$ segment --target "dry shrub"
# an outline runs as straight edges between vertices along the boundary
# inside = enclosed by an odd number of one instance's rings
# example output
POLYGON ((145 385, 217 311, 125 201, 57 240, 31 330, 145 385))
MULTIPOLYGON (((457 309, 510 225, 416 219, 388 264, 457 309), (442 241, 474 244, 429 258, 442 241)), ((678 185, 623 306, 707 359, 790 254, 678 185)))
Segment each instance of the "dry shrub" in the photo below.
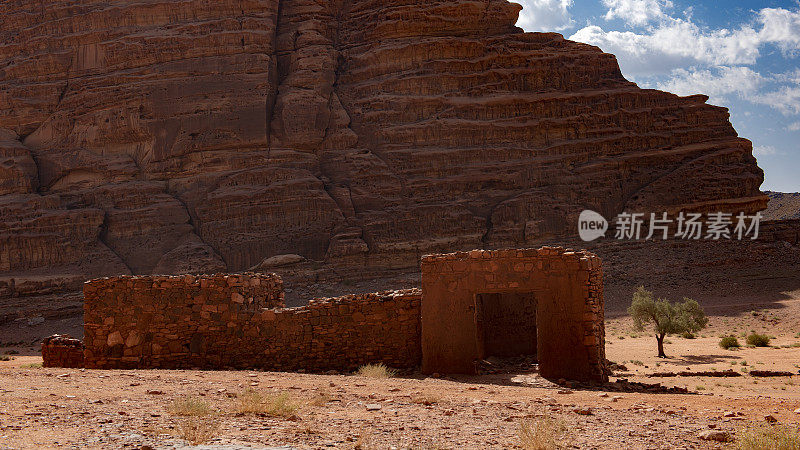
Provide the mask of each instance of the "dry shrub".
POLYGON ((354 450, 368 450, 374 448, 372 436, 363 432, 358 436, 358 437, 354 445, 354 450))
POLYGON ((761 334, 755 333, 751 333, 753 334, 748 335, 746 339, 748 345, 759 347, 768 347, 771 340, 769 336, 761 334))
POLYGON ((265 395, 253 390, 247 390, 239 398, 239 405, 238 412, 242 414, 258 414, 270 417, 280 417, 290 419, 296 417, 296 413, 299 409, 299 405, 293 402, 288 393, 284 392, 277 394, 271 394, 265 395))
POLYGON ((790 428, 785 426, 775 425, 748 429, 738 434, 737 447, 742 450, 800 450, 800 430, 790 428))
POLYGON ((534 421, 521 421, 518 433, 521 443, 521 447, 525 450, 550 450, 564 448, 563 442, 568 438, 567 429, 563 422, 548 417, 544 417, 534 421))
POLYGON ((425 394, 418 397, 413 398, 412 402, 416 404, 421 404, 426 406, 430 406, 439 403, 440 398, 434 395, 430 394, 425 394))
POLYGON ((309 402, 312 406, 321 407, 325 405, 332 400, 331 394, 326 391, 319 391, 309 402))
POLYGON ((361 376, 373 378, 391 378, 397 375, 397 371, 389 368, 384 364, 380 363, 378 364, 370 364, 359 367, 357 374, 361 376))
POLYGON ((215 412, 214 411, 210 404, 204 400, 195 398, 187 398, 183 399, 178 399, 174 401, 172 405, 168 408, 168 412, 173 415, 182 416, 198 417, 210 415, 215 412))
POLYGON ((740 344, 738 340, 735 336, 731 335, 732 336, 726 336, 721 339, 719 345, 722 349, 740 348, 740 344))
POLYGON ((183 439, 194 445, 202 444, 216 437, 219 431, 220 425, 217 421, 208 419, 202 419, 196 416, 183 419, 178 424, 178 436, 183 439))

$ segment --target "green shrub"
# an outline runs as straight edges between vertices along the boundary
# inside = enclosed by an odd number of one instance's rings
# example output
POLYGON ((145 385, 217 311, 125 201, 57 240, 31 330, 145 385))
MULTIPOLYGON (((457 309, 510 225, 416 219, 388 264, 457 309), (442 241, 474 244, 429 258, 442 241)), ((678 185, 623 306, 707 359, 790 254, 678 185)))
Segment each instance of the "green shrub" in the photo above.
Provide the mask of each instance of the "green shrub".
POLYGON ((726 336, 721 339, 719 345, 722 349, 740 348, 741 346, 737 338, 731 335, 732 336, 726 336))
POLYGON ((770 337, 766 335, 755 333, 753 333, 747 336, 747 344, 757 347, 768 347, 770 342, 770 337))
POLYGON ((682 334, 682 336, 683 338, 688 339, 695 339, 696 337, 697 336, 693 333, 689 331, 687 331, 682 334))

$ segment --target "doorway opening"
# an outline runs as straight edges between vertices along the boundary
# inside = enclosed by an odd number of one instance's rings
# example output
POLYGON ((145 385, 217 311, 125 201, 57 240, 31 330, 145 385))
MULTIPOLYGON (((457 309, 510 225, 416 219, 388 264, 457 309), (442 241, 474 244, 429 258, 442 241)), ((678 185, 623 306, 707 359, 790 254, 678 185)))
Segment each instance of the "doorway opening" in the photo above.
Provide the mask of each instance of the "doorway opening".
POLYGON ((483 366, 492 366, 493 372, 508 366, 518 369, 537 363, 537 319, 536 314, 537 304, 535 295, 529 292, 478 293, 475 298, 476 325, 481 369, 487 369, 483 366))

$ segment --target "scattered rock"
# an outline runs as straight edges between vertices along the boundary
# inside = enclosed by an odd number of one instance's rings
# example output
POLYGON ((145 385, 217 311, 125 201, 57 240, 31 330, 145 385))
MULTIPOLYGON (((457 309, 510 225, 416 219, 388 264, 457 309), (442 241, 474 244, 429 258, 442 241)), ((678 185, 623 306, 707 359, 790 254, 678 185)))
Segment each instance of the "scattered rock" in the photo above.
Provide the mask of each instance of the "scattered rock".
POLYGON ((764 418, 765 421, 769 423, 776 423, 779 421, 772 415, 766 415, 764 418))
POLYGON ((382 406, 379 404, 367 404, 366 406, 366 410, 369 411, 378 411, 382 409, 382 406))
POLYGON ((699 433, 698 437, 703 440, 713 441, 726 443, 732 441, 732 437, 728 432, 716 430, 706 430, 699 433))

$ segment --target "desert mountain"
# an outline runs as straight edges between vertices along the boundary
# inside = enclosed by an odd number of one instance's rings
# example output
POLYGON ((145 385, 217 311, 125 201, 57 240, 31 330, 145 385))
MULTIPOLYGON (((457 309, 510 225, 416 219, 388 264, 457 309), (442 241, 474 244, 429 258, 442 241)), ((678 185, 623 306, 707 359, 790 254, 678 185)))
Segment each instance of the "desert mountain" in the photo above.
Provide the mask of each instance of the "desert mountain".
POLYGON ((758 190, 764 177, 752 155, 750 142, 737 136, 725 108, 707 105, 705 96, 684 97, 639 87, 623 78, 614 56, 551 33, 525 33, 515 25, 521 6, 504 1, 318 0, 170 1, 74 0, 50 3, 21 0, 0 3, 0 272, 0 299, 76 291, 85 279, 103 275, 227 271, 241 271, 274 257, 304 259, 339 267, 413 268, 421 254, 443 250, 535 245, 545 240, 573 235, 577 216, 586 207, 610 216, 629 209, 755 211, 765 208, 767 198, 758 190))

